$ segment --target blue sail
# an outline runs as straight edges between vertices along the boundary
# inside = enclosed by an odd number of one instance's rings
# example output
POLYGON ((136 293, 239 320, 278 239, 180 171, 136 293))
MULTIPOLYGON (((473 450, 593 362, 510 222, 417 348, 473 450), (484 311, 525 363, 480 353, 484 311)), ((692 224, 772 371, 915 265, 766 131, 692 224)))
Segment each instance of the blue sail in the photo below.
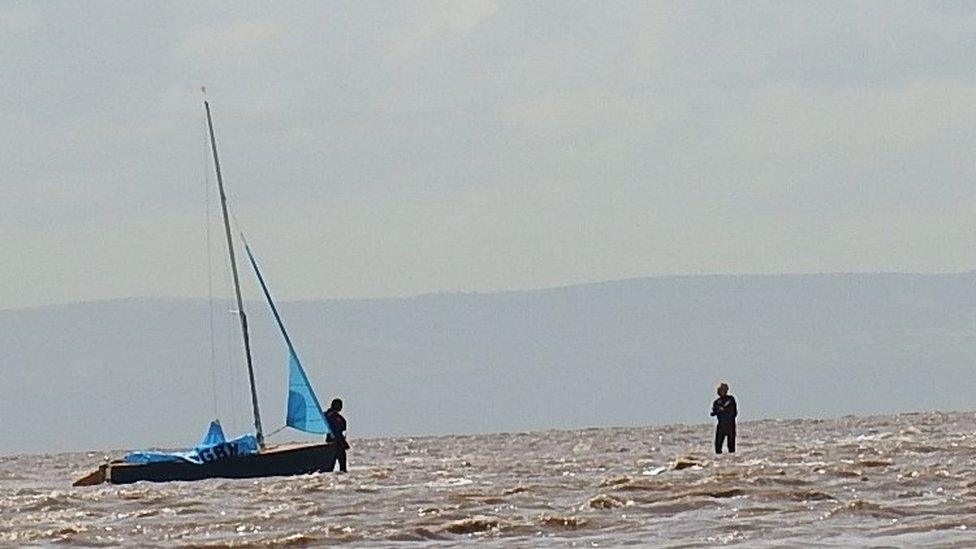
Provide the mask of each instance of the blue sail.
POLYGON ((219 421, 214 420, 210 425, 207 433, 202 441, 190 450, 173 452, 164 452, 151 450, 132 452, 123 457, 123 461, 127 463, 139 464, 169 462, 185 462, 199 465, 234 456, 253 455, 259 453, 259 445, 254 435, 247 434, 229 441, 225 437, 219 421))
POLYGON ((294 352, 290 350, 287 411, 286 425, 305 432, 323 434, 330 433, 328 424, 325 420, 320 406, 297 356, 294 352))
POLYGON ((219 420, 212 421, 204 438, 196 447, 206 447, 221 443, 226 442, 226 438, 219 420))
POLYGON ((326 434, 331 433, 328 424, 324 418, 322 409, 302 366, 281 318, 273 301, 267 286, 261 274, 251 250, 245 240, 245 249, 259 282, 266 299, 288 348, 288 395, 286 425, 305 432, 317 434, 326 434))

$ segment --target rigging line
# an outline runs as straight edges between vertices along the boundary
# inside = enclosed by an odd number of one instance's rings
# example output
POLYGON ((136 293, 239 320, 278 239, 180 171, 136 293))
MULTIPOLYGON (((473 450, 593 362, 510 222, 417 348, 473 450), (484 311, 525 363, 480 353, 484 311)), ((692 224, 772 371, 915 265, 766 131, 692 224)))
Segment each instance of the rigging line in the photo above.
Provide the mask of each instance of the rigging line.
POLYGON ((226 355, 225 373, 230 393, 230 397, 231 407, 230 414, 235 428, 240 425, 241 419, 237 399, 237 394, 238 376, 234 375, 236 372, 234 365, 234 350, 236 347, 234 344, 234 327, 232 322, 228 321, 225 314, 226 341, 227 349, 226 355))
POLYGON ((242 420, 239 406, 237 400, 237 392, 240 376, 236 375, 237 371, 235 364, 236 359, 235 352, 237 347, 234 343, 235 329, 234 323, 230 319, 229 309, 230 305, 228 300, 223 300, 225 305, 228 309, 228 313, 223 316, 226 334, 226 353, 225 374, 230 393, 231 410, 230 411, 234 427, 239 427, 242 420))
POLYGON ((244 234, 243 225, 239 222, 237 218, 234 210, 229 207, 228 206, 228 210, 234 226, 237 231, 240 235, 242 240, 242 243, 246 245, 247 244, 244 238, 244 234))
MULTIPOLYGON (((225 202, 232 226, 239 231, 241 226, 237 218, 230 202, 230 197, 226 197, 226 202, 225 202)), ((225 256, 224 260, 228 277, 228 285, 233 288, 233 277, 229 263, 229 259, 225 256)), ((249 389, 241 376, 234 376, 234 379, 240 384, 239 388, 242 394, 247 394, 249 389)), ((230 349, 232 339, 231 332, 231 323, 228 323, 228 344, 230 349)), ((241 422, 246 425, 248 420, 243 417, 245 411, 241 411, 241 422)), ((235 316, 241 315, 241 311, 232 310, 231 313, 235 316)), ((233 375, 232 371, 233 367, 229 360, 228 365, 230 375, 233 375)), ((238 415, 236 408, 234 414, 236 419, 238 415)), ((234 400, 236 404, 236 396, 234 400)))
POLYGON ((213 414, 215 418, 219 417, 218 406, 217 383, 216 348, 213 281, 212 239, 211 234, 211 211, 210 202, 211 186, 209 178, 209 155, 206 128, 204 138, 205 143, 203 165, 205 188, 205 203, 207 270, 209 327, 210 339, 210 357, 211 383, 213 406, 213 414))
MULTIPOLYGON (((231 414, 232 421, 237 422, 239 418, 235 386, 235 380, 240 378, 235 374, 233 366, 233 327, 233 322, 225 322, 227 340, 226 367, 227 383, 230 387, 231 396, 230 400, 231 414)), ((200 90, 204 97, 204 104, 207 110, 207 143, 214 155, 214 168, 217 172, 218 182, 220 178, 219 165, 216 156, 216 146, 213 139, 213 131, 210 122, 209 107, 206 100, 207 94, 205 86, 201 86, 200 90)), ((234 274, 226 254, 223 258, 224 271, 227 275, 226 283, 233 288, 234 274)), ((235 311, 228 307, 228 311, 236 316, 240 315, 240 311, 235 311)), ((208 223, 208 231, 211 229, 208 223)))
MULTIPOLYGON (((230 414, 235 427, 240 425, 242 421, 237 400, 237 389, 240 381, 240 377, 237 373, 234 363, 236 345, 234 345, 234 333, 235 327, 233 322, 228 321, 228 317, 232 306, 229 300, 222 300, 223 305, 228 312, 228 315, 223 315, 226 332, 226 355, 225 373, 230 392, 230 414)), ((223 290, 232 286, 232 276, 230 270, 229 260, 227 256, 222 254, 223 258, 223 270, 226 275, 224 281, 223 290)))

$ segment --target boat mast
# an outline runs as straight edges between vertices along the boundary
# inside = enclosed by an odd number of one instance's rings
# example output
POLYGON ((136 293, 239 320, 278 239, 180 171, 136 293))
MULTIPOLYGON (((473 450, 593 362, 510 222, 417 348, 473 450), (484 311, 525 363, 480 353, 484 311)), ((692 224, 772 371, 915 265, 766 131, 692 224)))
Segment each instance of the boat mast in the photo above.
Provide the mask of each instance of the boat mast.
POLYGON ((260 447, 265 448, 264 439, 260 415, 251 354, 246 315, 244 310, 240 286, 233 241, 228 214, 227 202, 225 194, 209 104, 205 99, 204 104, 206 112, 210 140, 213 154, 222 210, 224 224, 236 296, 237 309, 241 324, 246 361, 248 372, 257 441, 260 447))

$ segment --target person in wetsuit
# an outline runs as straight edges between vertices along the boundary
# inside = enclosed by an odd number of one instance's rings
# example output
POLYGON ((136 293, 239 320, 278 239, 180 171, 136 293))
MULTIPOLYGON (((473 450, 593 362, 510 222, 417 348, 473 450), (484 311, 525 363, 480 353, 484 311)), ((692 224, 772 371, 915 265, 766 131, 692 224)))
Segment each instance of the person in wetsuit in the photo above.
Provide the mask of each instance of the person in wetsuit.
MULTIPOLYGON (((329 427, 330 433, 326 435, 326 442, 335 442, 336 446, 336 461, 339 463, 339 472, 347 472, 347 465, 346 450, 350 448, 345 436, 347 425, 345 418, 340 413, 343 407, 343 403, 341 399, 337 398, 332 401, 329 409, 323 414, 329 427)), ((331 470, 334 470, 334 462, 331 470)))
POLYGON ((729 453, 735 453, 737 404, 733 396, 728 394, 729 386, 723 382, 718 386, 717 390, 718 398, 713 402, 711 416, 715 416, 718 421, 715 438, 715 452, 720 455, 722 452, 723 441, 727 441, 727 446, 729 453))

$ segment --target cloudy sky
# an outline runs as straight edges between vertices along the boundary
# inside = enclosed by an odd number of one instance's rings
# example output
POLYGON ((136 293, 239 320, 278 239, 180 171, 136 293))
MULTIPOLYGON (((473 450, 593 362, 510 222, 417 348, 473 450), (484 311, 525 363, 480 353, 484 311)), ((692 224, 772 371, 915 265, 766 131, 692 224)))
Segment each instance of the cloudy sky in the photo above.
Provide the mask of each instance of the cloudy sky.
POLYGON ((974 263, 976 84, 976 7, 966 3, 580 3, 563 1, 504 3, 312 3, 6 2, 0 5, 0 140, 0 308, 128 296, 205 296, 207 291, 207 211, 214 211, 199 86, 208 86, 232 207, 262 260, 279 298, 360 297, 544 287, 580 282, 665 274, 890 271, 941 272, 970 270, 974 263))

